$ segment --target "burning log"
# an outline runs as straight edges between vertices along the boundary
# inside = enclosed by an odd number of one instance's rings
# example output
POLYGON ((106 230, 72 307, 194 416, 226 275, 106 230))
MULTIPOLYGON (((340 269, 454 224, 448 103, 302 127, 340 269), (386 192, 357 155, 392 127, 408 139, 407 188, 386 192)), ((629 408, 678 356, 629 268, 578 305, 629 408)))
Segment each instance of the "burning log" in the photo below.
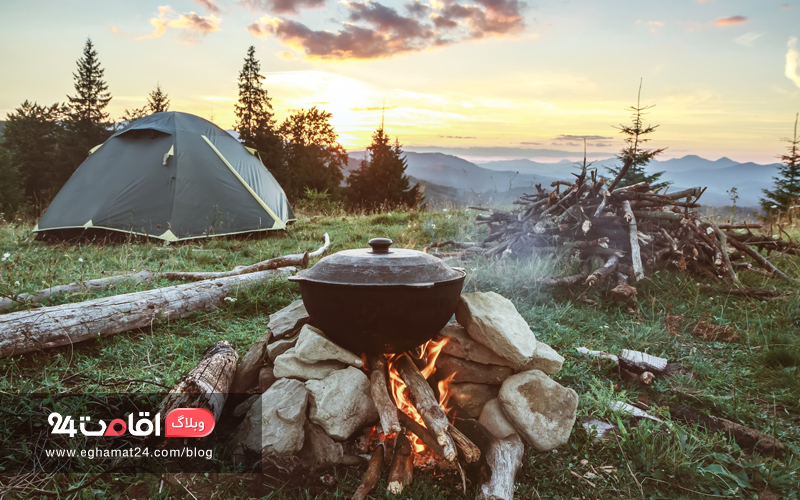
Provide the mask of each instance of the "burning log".
POLYGON ((400 494, 405 486, 411 484, 413 477, 413 452, 410 441, 404 432, 399 432, 396 439, 394 452, 389 470, 387 490, 393 494, 400 494))
POLYGON ((513 434, 506 438, 493 440, 486 456, 486 462, 491 472, 489 480, 480 487, 476 500, 512 500, 514 493, 514 477, 521 466, 524 452, 524 446, 518 435, 513 434))
POLYGON ((214 416, 215 422, 220 417, 236 370, 237 354, 234 348, 226 341, 219 341, 207 349, 198 363, 182 380, 171 389, 159 407, 159 412, 163 415, 176 408, 204 408, 210 411, 214 416))
POLYGON ((403 354, 398 357, 396 363, 397 370, 408 388, 411 398, 425 425, 436 436, 436 441, 441 447, 444 453, 443 457, 449 461, 455 460, 457 454, 455 444, 449 433, 449 424, 446 414, 439 404, 425 378, 407 355, 403 354))
POLYGON ((398 419, 398 410, 391 398, 388 391, 388 386, 386 376, 386 370, 387 366, 385 357, 381 355, 375 357, 370 360, 370 365, 372 369, 370 376, 370 387, 371 395, 380 418, 381 426, 385 435, 401 432, 402 428, 398 419))
POLYGON ((441 457, 446 458, 445 453, 441 445, 437 442, 436 437, 429 429, 418 423, 404 412, 400 411, 398 414, 402 426, 420 439, 424 445, 428 447, 441 457))
POLYGON ((365 500, 370 491, 376 486, 380 479, 384 463, 384 444, 380 443, 374 450, 368 465, 368 467, 361 485, 357 489, 353 497, 353 500, 365 500))
POLYGON ((467 463, 474 463, 481 459, 481 450, 464 434, 457 428, 451 424, 449 430, 451 436, 467 463))
POLYGON ((253 285, 287 274, 286 268, 173 286, 119 295, 82 302, 9 313, 0 316, 0 358, 65 345, 70 345, 85 340, 142 328, 150 328, 153 324, 188 316, 197 311, 214 309, 224 304, 224 299, 235 291, 242 291, 253 285))

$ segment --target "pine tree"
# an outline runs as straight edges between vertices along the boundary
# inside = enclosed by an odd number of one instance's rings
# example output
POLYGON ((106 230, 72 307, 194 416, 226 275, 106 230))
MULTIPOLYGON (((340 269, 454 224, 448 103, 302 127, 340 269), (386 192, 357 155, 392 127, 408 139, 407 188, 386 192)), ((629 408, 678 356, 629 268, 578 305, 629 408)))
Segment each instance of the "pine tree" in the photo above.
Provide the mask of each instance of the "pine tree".
POLYGON ((283 160, 283 146, 277 131, 271 100, 262 84, 263 77, 260 73, 260 63, 255 57, 255 46, 250 46, 238 79, 239 93, 239 100, 235 107, 235 112, 237 119, 234 129, 239 133, 239 140, 246 146, 257 150, 262 161, 273 174, 281 168, 283 160))
POLYGON ((348 178, 347 199, 353 205, 371 209, 375 209, 382 206, 413 206, 418 200, 419 194, 419 184, 409 189, 409 180, 405 172, 407 165, 399 140, 395 139, 394 147, 391 144, 382 124, 373 135, 371 144, 367 149, 367 159, 362 161, 359 169, 350 174, 348 178))
POLYGON ((284 161, 272 172, 290 199, 300 198, 307 188, 319 192, 327 191, 334 198, 338 197, 340 184, 344 177, 342 171, 348 160, 346 149, 338 143, 338 137, 330 121, 332 114, 313 107, 308 110, 301 110, 291 115, 281 124, 278 133, 284 144, 284 161))
POLYGON ((157 84, 155 90, 151 91, 147 98, 148 103, 147 107, 149 108, 150 113, 164 112, 169 110, 170 102, 167 94, 163 92, 159 84, 157 84))
POLYGON ((621 124, 618 128, 625 137, 624 141, 626 145, 616 156, 624 165, 617 167, 607 167, 608 172, 615 178, 622 170, 627 161, 631 163, 618 185, 621 187, 646 182, 650 185, 651 189, 659 189, 669 185, 669 182, 658 182, 664 171, 651 174, 645 173, 645 166, 654 158, 667 148, 652 150, 642 149, 642 145, 650 140, 648 136, 654 132, 659 125, 643 125, 643 115, 655 105, 644 106, 640 105, 641 89, 641 81, 636 105, 629 108, 633 113, 631 126, 621 124))
POLYGON ((75 82, 74 86, 77 93, 76 97, 68 96, 71 117, 73 121, 96 125, 106 125, 109 114, 104 111, 111 99, 107 84, 103 79, 104 71, 101 67, 91 39, 87 38, 83 53, 83 57, 77 61, 78 73, 73 75, 75 82))
POLYGON ((788 214, 791 223, 792 217, 792 209, 797 207, 800 197, 800 149, 800 140, 797 129, 799 113, 795 121, 793 137, 783 139, 789 143, 788 154, 778 156, 781 160, 782 165, 779 169, 779 177, 774 177, 775 185, 774 190, 763 190, 765 197, 760 200, 762 207, 769 214, 779 211, 788 214))

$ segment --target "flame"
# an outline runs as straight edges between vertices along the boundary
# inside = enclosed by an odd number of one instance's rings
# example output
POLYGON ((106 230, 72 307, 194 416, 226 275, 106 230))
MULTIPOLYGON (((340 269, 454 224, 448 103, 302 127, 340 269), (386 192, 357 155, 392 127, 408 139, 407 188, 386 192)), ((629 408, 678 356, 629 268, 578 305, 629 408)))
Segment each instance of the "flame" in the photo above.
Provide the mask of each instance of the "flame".
POLYGON ((449 387, 456 374, 457 373, 453 373, 446 378, 438 382, 439 396, 439 406, 444 410, 445 414, 449 414, 450 408, 448 407, 448 403, 452 395, 449 390, 449 387))
MULTIPOLYGON (((404 412, 421 425, 425 425, 419 413, 411 401, 407 387, 395 366, 398 357, 393 357, 388 364, 388 370, 391 393, 399 410, 404 412)), ((435 361, 450 338, 445 338, 439 341, 429 341, 422 346, 423 357, 426 361, 426 365, 420 371, 427 380, 436 370, 435 361)), ((449 384, 455 374, 444 380, 440 381, 438 385, 440 394, 439 404, 447 414, 446 405, 450 396, 448 392, 449 384)), ((417 436, 410 433, 411 443, 415 453, 421 453, 427 448, 417 436)))

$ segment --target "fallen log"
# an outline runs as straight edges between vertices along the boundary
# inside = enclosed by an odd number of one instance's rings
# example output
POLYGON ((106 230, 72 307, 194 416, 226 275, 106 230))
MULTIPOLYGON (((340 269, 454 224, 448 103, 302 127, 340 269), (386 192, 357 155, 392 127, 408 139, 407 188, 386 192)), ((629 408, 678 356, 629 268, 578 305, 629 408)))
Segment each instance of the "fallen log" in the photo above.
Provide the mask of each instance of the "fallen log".
POLYGON ((357 489, 353 497, 353 500, 365 500, 370 491, 376 486, 380 479, 384 462, 384 446, 381 442, 373 451, 372 456, 369 462, 368 467, 361 485, 357 489))
POLYGON ((396 495, 401 493, 405 485, 411 484, 413 477, 413 451, 409 440, 404 432, 399 432, 396 439, 394 452, 389 469, 387 490, 391 493, 396 495))
POLYGON ((449 433, 449 424, 446 413, 439 405, 431 388, 424 377, 414 363, 406 354, 397 357, 396 366, 400 376, 406 384, 413 402, 427 428, 436 436, 436 441, 442 448, 444 452, 443 457, 449 461, 455 460, 457 454, 455 445, 449 433))
POLYGON ((143 270, 136 273, 126 273, 110 277, 76 282, 71 284, 55 286, 33 292, 29 294, 20 294, 14 298, 0 297, 0 313, 20 304, 39 303, 53 296, 66 293, 86 293, 108 289, 127 281, 135 283, 145 283, 151 281, 159 275, 147 270, 143 270))
POLYGON ((764 454, 780 458, 786 451, 786 446, 772 437, 761 432, 723 418, 712 416, 686 406, 680 405, 670 408, 670 415, 674 418, 702 426, 712 431, 728 434, 743 448, 750 450, 756 450, 764 454))
POLYGON ((667 359, 654 356, 638 351, 622 349, 618 357, 619 363, 628 369, 637 373, 641 373, 647 371, 657 373, 663 372, 666 368, 668 363, 667 359))
POLYGON ((514 492, 514 477, 521 466, 524 452, 524 446, 518 435, 513 434, 505 438, 493 440, 486 458, 486 462, 491 472, 489 480, 481 486, 475 500, 513 500, 514 492))
POLYGON ((159 411, 164 418, 171 410, 178 408, 203 408, 209 410, 214 416, 214 420, 218 421, 224 407, 235 372, 238 357, 234 348, 226 341, 219 341, 207 349, 198 363, 182 380, 171 389, 159 407, 159 411))
POLYGON ((370 374, 370 387, 371 395, 380 418, 381 427, 385 435, 389 435, 395 433, 400 433, 402 429, 398 417, 398 409, 389 395, 386 377, 386 360, 383 354, 370 359, 370 366, 372 370, 370 374))
POLYGON ((282 268, 248 274, 173 286, 107 297, 79 303, 47 307, 10 313, 0 316, 0 358, 59 346, 70 345, 85 340, 148 327, 158 323, 188 316, 198 311, 215 309, 223 304, 225 298, 259 283, 295 272, 296 268, 282 268))

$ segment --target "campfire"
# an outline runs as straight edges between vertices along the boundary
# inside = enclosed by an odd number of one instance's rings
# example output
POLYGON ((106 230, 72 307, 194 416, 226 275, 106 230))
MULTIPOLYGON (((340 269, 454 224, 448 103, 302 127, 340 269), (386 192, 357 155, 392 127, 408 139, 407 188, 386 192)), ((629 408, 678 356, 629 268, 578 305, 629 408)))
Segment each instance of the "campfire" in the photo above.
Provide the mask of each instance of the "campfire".
POLYGON ((263 468, 279 463, 288 474, 321 470, 334 465, 354 465, 369 462, 363 481, 353 498, 364 498, 387 472, 387 490, 397 495, 413 480, 414 471, 436 468, 460 476, 463 492, 468 493, 468 480, 477 486, 477 498, 512 499, 515 473, 520 466, 525 445, 544 452, 566 443, 576 418, 577 394, 549 378, 560 370, 564 359, 548 346, 538 340, 510 301, 494 292, 462 294, 456 313, 456 322, 449 323, 435 338, 406 353, 370 355, 348 351, 328 339, 323 332, 312 325, 300 300, 270 317, 270 339, 261 348, 271 362, 259 370, 259 392, 245 403, 251 405, 233 439, 241 454, 247 451, 261 454, 263 468))

